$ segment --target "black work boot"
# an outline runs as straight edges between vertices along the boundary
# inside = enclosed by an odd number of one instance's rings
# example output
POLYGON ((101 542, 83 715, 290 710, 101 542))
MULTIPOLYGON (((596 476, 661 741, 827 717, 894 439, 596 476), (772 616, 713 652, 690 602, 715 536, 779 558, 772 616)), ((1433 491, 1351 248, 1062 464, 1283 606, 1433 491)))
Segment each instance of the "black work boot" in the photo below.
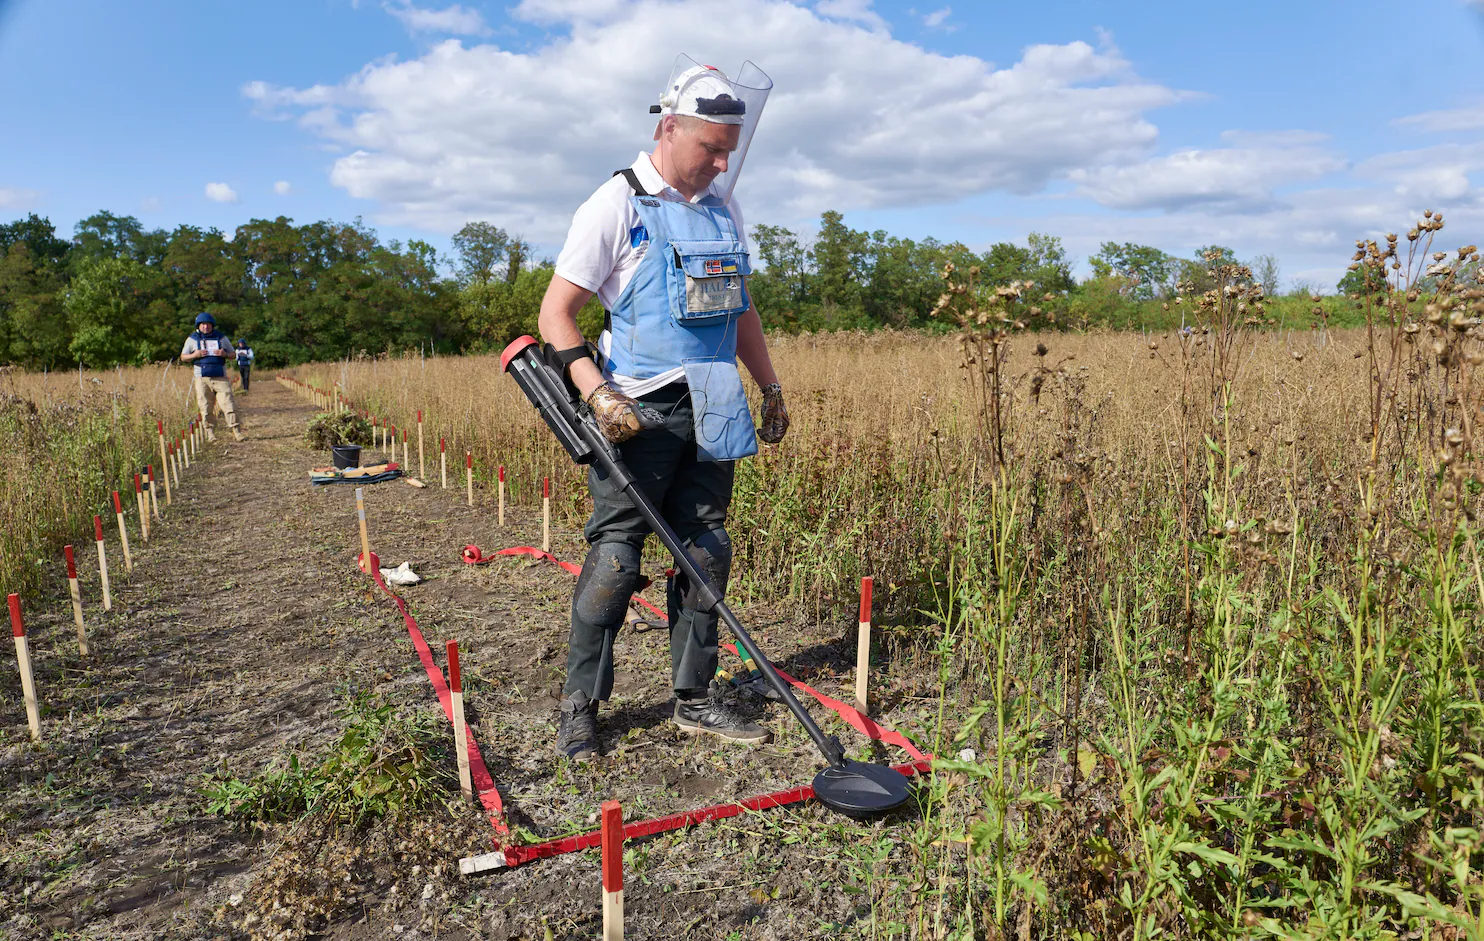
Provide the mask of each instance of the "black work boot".
POLYGON ((557 749, 560 754, 577 761, 586 761, 596 756, 599 748, 596 722, 598 703, 587 698, 586 694, 579 690, 568 695, 561 701, 557 745, 557 749))
POLYGON ((760 744, 771 740, 771 732, 748 720, 722 700, 718 687, 714 683, 708 694, 693 698, 678 695, 672 721, 684 732, 694 735, 705 733, 730 741, 748 744, 760 744))

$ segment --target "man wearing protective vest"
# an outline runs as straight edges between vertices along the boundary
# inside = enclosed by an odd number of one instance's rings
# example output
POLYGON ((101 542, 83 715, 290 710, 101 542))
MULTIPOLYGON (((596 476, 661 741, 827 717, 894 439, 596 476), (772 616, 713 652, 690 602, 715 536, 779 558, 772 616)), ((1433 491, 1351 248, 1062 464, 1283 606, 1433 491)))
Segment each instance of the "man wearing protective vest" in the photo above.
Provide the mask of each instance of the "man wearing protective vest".
MULTIPOLYGON (((772 81, 749 61, 734 79, 681 55, 656 105, 655 149, 606 181, 577 211, 540 311, 540 333, 626 464, 699 566, 725 589, 733 553, 725 526, 736 460, 757 453, 757 438, 776 444, 788 429, 788 413, 745 282, 751 269, 742 217, 732 194, 772 81), (608 313, 593 356, 576 323, 576 314, 595 293, 608 313), (739 370, 739 359, 762 391, 762 420, 756 433, 739 370), (665 416, 661 427, 641 427, 641 407, 665 416)), ((594 468, 588 481, 595 508, 584 532, 590 547, 573 596, 567 674, 559 716, 557 751, 577 760, 598 754, 597 709, 612 694, 614 639, 640 581, 640 552, 650 529, 626 496, 594 468)), ((673 720, 683 731, 747 743, 765 742, 770 734, 725 704, 713 682, 718 660, 718 617, 697 608, 693 586, 675 575, 667 588, 672 678, 676 699, 673 720)))
POLYGON ((186 340, 181 353, 181 362, 194 362, 194 384, 202 421, 208 440, 214 441, 215 437, 210 418, 212 396, 223 412, 236 440, 243 441, 229 379, 226 373, 226 359, 233 354, 230 340, 215 327, 215 320, 211 314, 202 312, 195 319, 196 329, 186 340))
POLYGON ((246 394, 249 390, 252 365, 255 359, 255 353, 240 337, 236 344, 235 351, 236 364, 243 393, 246 394))

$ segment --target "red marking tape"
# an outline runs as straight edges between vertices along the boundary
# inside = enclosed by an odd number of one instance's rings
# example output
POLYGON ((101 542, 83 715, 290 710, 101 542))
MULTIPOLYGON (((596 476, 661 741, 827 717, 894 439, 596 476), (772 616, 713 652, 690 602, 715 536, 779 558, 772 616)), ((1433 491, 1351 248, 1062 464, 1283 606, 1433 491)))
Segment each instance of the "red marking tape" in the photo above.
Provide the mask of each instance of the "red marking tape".
POLYGON ((860 609, 859 618, 860 623, 868 623, 871 619, 872 595, 873 581, 872 577, 866 576, 861 579, 860 609))
POLYGON ((121 502, 119 494, 117 490, 113 490, 112 493, 112 499, 117 514, 122 514, 121 502))
POLYGON ((65 545, 64 552, 67 568, 67 573, 70 580, 77 580, 77 573, 74 554, 74 550, 72 545, 65 545))
MULTIPOLYGON (((380 573, 379 558, 373 551, 370 555, 370 572, 377 585, 395 602, 403 618, 410 637, 438 698, 445 716, 452 722, 452 700, 450 687, 445 681, 442 671, 435 663, 430 649, 403 599, 389 588, 380 573)), ((502 799, 484 762, 471 729, 466 726, 466 745, 471 776, 476 792, 490 822, 496 832, 496 844, 510 836, 504 817, 502 799)), ((362 558, 357 554, 358 568, 362 558)))
POLYGON ((543 498, 550 498, 550 485, 549 478, 543 477, 542 482, 543 498))
POLYGON ((25 633, 21 613, 20 601, 18 594, 12 593, 8 595, 8 603, 13 636, 18 637, 24 637, 25 633))
POLYGON ((446 452, 446 446, 444 438, 440 437, 439 441, 440 453, 446 452))
POLYGON ((505 467, 501 464, 498 469, 498 478, 499 482, 505 482, 505 467))
MULTIPOLYGON (((633 839, 736 816, 749 811, 759 811, 804 801, 815 796, 811 785, 756 796, 738 802, 720 804, 622 826, 624 839, 633 839)), ((849 724, 871 739, 903 748, 915 760, 891 767, 905 776, 930 774, 932 756, 925 754, 897 731, 883 729, 870 718, 847 704, 826 696, 774 666, 780 677, 839 715, 849 724)), ((599 846, 604 842, 604 829, 533 845, 505 847, 501 853, 504 866, 513 867, 532 861, 599 846)), ((462 557, 467 564, 484 564, 502 556, 527 555, 553 563, 573 574, 579 574, 580 567, 534 547, 511 547, 487 556, 473 544, 464 546, 462 557)), ((665 615, 638 595, 634 598, 654 611, 663 622, 665 615)), ((736 645, 722 644, 724 648, 736 655, 736 645)))
POLYGON ((139 474, 136 473, 134 476, 134 480, 136 492, 137 495, 142 492, 141 478, 139 474))
POLYGON ((472 451, 466 451, 466 469, 472 469, 472 451))
POLYGON ((100 516, 96 515, 94 516, 95 528, 95 541, 101 544, 104 540, 101 520, 100 516))

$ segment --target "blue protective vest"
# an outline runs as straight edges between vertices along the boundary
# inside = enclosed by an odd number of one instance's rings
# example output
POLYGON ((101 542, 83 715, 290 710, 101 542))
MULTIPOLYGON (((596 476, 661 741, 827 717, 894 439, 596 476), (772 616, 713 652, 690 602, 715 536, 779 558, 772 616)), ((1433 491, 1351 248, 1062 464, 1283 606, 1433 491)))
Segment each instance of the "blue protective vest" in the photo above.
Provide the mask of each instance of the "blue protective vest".
POLYGON ((608 316, 609 341, 604 370, 644 380, 682 366, 691 392, 698 457, 708 461, 735 460, 758 452, 755 430, 736 362, 737 321, 751 306, 743 278, 751 273, 749 257, 740 242, 732 217, 720 200, 710 195, 689 203, 661 199, 641 192, 633 175, 625 173, 636 193, 631 199, 642 224, 632 235, 637 245, 647 238, 648 250, 608 316))
MULTIPOLYGON (((225 356, 205 356, 195 361, 200 368, 202 377, 213 378, 221 378, 226 376, 224 365, 225 361, 225 356)), ((204 348, 205 342, 209 339, 217 341, 222 349, 227 348, 229 342, 226 336, 219 330, 215 330, 209 338, 203 335, 197 330, 190 335, 197 343, 199 347, 204 348)))

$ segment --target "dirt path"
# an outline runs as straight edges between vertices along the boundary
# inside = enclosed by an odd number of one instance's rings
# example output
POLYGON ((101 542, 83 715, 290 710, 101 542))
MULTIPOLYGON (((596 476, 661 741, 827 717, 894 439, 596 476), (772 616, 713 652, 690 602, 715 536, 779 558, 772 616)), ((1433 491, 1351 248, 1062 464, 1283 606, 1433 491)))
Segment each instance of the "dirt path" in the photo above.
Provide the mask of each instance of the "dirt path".
MULTIPOLYGON (((310 408, 275 383, 263 380, 240 404, 251 440, 215 444, 208 460, 192 468, 149 545, 138 547, 133 577, 116 576, 114 613, 89 605, 93 657, 78 657, 63 585, 29 617, 46 741, 27 745, 14 662, 0 667, 0 860, 0 938, 248 936, 243 914, 252 904, 313 907, 311 886, 285 889, 284 870, 324 878, 321 836, 273 826, 257 832, 206 814, 200 786, 215 770, 246 778, 296 753, 313 754, 339 737, 348 690, 367 691, 409 710, 434 711, 433 693, 394 607, 358 573, 353 487, 309 487, 306 470, 321 458, 301 443, 310 408)), ((570 576, 548 565, 503 560, 477 569, 460 563, 459 547, 539 544, 539 513, 515 506, 502 531, 488 507, 466 507, 461 489, 441 490, 435 465, 425 491, 395 481, 367 488, 372 545, 387 566, 407 561, 429 581, 404 592, 431 645, 455 636, 461 643, 472 724, 516 826, 539 839, 589 830, 602 800, 618 796, 631 820, 807 782, 816 764, 809 743, 791 722, 754 705, 778 736, 770 746, 749 750, 693 741, 671 730, 665 633, 621 633, 616 695, 602 716, 605 759, 579 768, 553 756, 554 715, 564 661, 570 576)), ((628 906, 631 937, 784 938, 830 936, 861 915, 862 846, 884 854, 875 876, 903 863, 910 819, 862 826, 808 805, 653 839, 630 848, 628 906)), ((356 895, 328 904, 325 937, 593 937, 600 920, 596 859, 580 853, 466 881, 449 871, 459 856, 488 849, 488 824, 464 810, 435 812, 436 821, 411 832, 335 835, 379 852, 356 895)), ((750 611, 759 639, 786 666, 840 696, 854 658, 841 625, 813 627, 750 611)), ((905 686, 890 698, 884 718, 912 730, 927 709, 905 686)), ((576 533, 558 533, 553 551, 580 561, 583 547, 576 533)), ((83 577, 85 598, 97 598, 95 571, 83 577)), ((824 726, 840 731, 834 718, 815 709, 824 726)))

